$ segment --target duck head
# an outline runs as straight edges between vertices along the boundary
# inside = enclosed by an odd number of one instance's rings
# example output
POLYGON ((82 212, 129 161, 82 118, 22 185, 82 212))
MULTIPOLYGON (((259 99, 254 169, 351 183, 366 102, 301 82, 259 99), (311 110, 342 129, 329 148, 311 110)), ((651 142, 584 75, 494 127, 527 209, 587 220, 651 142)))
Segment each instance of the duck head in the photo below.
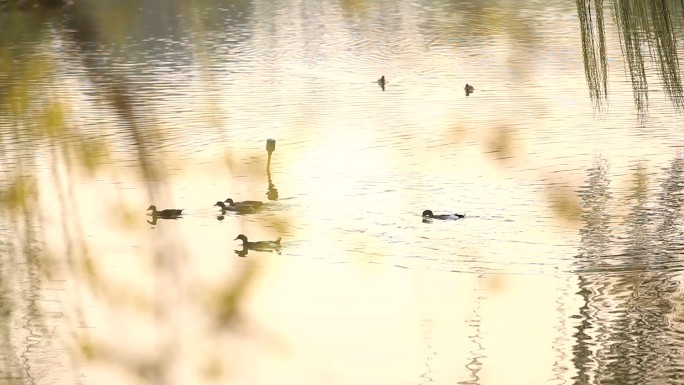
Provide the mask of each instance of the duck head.
POLYGON ((234 206, 234 201, 230 198, 228 198, 223 202, 227 203, 232 206, 233 204, 234 206))
POLYGON ((422 214, 423 217, 432 218, 435 216, 431 210, 424 210, 422 214))
POLYGON ((154 205, 150 205, 146 211, 152 210, 153 211, 157 211, 156 206, 154 205))
POLYGON ((234 240, 238 240, 239 239, 241 240, 246 244, 248 241, 247 237, 243 234, 239 234, 234 240))
POLYGON ((217 206, 221 208, 222 209, 226 209, 226 207, 224 203, 225 202, 218 201, 212 206, 217 206))

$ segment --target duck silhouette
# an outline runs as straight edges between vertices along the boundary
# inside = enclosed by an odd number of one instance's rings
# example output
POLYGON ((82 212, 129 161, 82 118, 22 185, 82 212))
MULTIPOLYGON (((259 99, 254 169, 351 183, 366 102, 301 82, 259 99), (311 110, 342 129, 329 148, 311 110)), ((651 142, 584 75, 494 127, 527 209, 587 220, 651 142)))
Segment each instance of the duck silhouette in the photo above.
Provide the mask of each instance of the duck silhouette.
POLYGON ((450 214, 439 214, 435 215, 431 210, 427 210, 423 211, 422 216, 425 219, 431 219, 450 220, 461 219, 465 217, 467 215, 463 214, 456 214, 458 213, 450 214))
POLYGON ((469 94, 474 92, 475 89, 474 86, 470 85, 466 83, 465 87, 464 88, 466 95, 467 96, 469 96, 469 94))
POLYGON ((212 206, 217 206, 221 208, 221 213, 224 214, 229 211, 235 212, 239 214, 247 214, 256 212, 258 210, 252 206, 240 206, 234 205, 236 206, 226 205, 223 201, 218 201, 212 206))
POLYGON ((378 83, 383 91, 385 90, 385 86, 387 82, 386 81, 384 74, 382 77, 377 80, 377 85, 378 83))
POLYGON ((150 205, 146 211, 152 211, 151 214, 154 218, 159 218, 174 219, 182 215, 183 209, 165 209, 158 211, 155 205, 150 205))
POLYGON ((248 200, 246 201, 240 201, 236 202, 231 199, 232 198, 228 198, 223 202, 228 203, 229 206, 234 207, 238 207, 242 206, 243 207, 247 206, 252 207, 256 209, 261 208, 264 204, 263 202, 259 201, 248 200))
POLYGON ((262 251, 269 250, 276 250, 281 248, 281 242, 282 236, 273 241, 258 241, 250 242, 247 237, 243 234, 239 234, 234 240, 238 240, 238 239, 243 241, 243 249, 246 248, 252 250, 262 251))

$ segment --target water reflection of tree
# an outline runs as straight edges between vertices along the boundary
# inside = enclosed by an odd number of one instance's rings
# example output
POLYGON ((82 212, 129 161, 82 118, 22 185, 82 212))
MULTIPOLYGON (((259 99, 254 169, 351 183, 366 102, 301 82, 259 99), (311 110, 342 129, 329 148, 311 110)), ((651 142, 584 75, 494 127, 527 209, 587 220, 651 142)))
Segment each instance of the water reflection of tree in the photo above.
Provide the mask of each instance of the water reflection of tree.
POLYGON ((593 167, 589 169, 587 184, 580 192, 582 210, 581 219, 584 225, 580 231, 582 251, 579 257, 583 263, 600 265, 606 262, 603 257, 609 253, 611 228, 610 223, 611 217, 607 211, 607 206, 611 196, 609 189, 609 180, 607 176, 608 167, 608 163, 605 159, 597 158, 593 167))
POLYGON ((672 162, 670 166, 666 171, 668 176, 661 184, 662 189, 658 201, 658 226, 656 232, 658 239, 659 249, 658 247, 659 258, 667 257, 680 256, 681 252, 684 248, 684 238, 682 233, 681 226, 684 222, 682 218, 684 203, 684 154, 680 153, 672 162))
POLYGON ((677 338, 677 332, 672 327, 667 318, 674 308, 673 299, 678 290, 678 283, 673 279, 673 275, 666 272, 637 272, 606 278, 596 277, 608 281, 602 286, 606 289, 602 292, 594 292, 591 302, 597 311, 594 317, 594 323, 601 334, 596 340, 597 346, 595 359, 597 363, 596 377, 598 383, 614 382, 619 383, 666 383, 672 380, 672 369, 679 365, 681 340, 677 338), (596 306, 606 300, 605 306, 596 306))
POLYGON ((626 232, 623 251, 611 254, 609 245, 620 246, 620 237, 610 239, 608 229, 618 223, 607 214, 606 207, 611 198, 606 175, 608 170, 599 163, 589 170, 588 186, 582 192, 583 209, 582 250, 578 258, 580 269, 578 294, 582 297, 584 305, 580 307, 572 360, 578 372, 574 383, 660 383, 672 380, 672 370, 679 365, 681 338, 668 319, 677 307, 676 296, 680 286, 674 274, 667 270, 671 267, 678 267, 680 263, 667 257, 675 254, 667 251, 684 249, 679 231, 684 191, 684 159, 679 155, 674 158, 661 184, 662 190, 654 200, 657 208, 649 208, 648 178, 642 162, 637 165, 634 186, 627 200, 632 208, 627 214, 625 222, 626 232), (597 264, 597 259, 603 260, 603 264, 597 264), (602 241, 607 245, 599 246, 602 241))
POLYGON ((625 221, 627 229, 627 246, 625 252, 633 256, 633 260, 642 266, 649 260, 655 246, 653 240, 653 233, 651 225, 653 217, 648 200, 649 196, 647 171, 645 166, 640 162, 637 166, 635 174, 634 186, 629 197, 629 203, 631 210, 628 214, 625 221))
POLYGON ((617 217, 607 209, 613 200, 609 189, 608 162, 599 158, 588 172, 587 185, 581 189, 580 194, 582 209, 581 219, 584 225, 580 230, 581 240, 581 247, 578 259, 582 269, 604 265, 612 265, 622 269, 633 268, 640 268, 665 261, 664 257, 673 255, 684 246, 681 235, 682 215, 684 204, 684 156, 680 153, 672 161, 661 184, 662 189, 656 197, 649 193, 647 171, 642 163, 637 164, 634 176, 634 185, 625 202, 614 202, 616 207, 626 206, 631 208, 624 219, 625 236, 615 239, 611 238, 611 234, 618 224, 617 217), (611 253, 611 248, 615 249, 622 245, 623 251, 618 254, 611 253))
MULTIPOLYGON (((484 366, 482 360, 486 357, 485 350, 483 346, 482 319, 480 312, 484 295, 478 291, 473 293, 477 294, 475 298, 476 301, 471 314, 466 320, 466 324, 472 333, 468 336, 470 347, 468 361, 465 366, 466 372, 470 375, 469 379, 457 382, 460 385, 479 385, 481 381, 480 373, 484 366)), ((487 278, 480 276, 481 280, 487 278)))
MULTIPOLYGON (((678 56, 676 33, 683 14, 681 2, 657 2, 645 0, 612 0, 611 4, 618 30, 622 52, 631 82, 635 106, 642 122, 648 111, 648 70, 651 66, 649 61, 653 61, 656 72, 662 83, 665 93, 677 111, 684 112, 684 95, 678 56)), ((580 25, 586 78, 592 100, 599 107, 607 100, 608 90, 608 70, 606 54, 605 21, 603 14, 604 1, 576 0, 580 25)))

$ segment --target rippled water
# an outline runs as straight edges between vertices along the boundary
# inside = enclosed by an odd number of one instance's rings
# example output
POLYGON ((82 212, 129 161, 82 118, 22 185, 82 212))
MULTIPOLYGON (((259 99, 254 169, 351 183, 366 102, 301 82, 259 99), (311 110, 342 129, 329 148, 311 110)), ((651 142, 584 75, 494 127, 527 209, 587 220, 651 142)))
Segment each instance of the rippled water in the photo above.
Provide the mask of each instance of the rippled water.
MULTIPOLYGON (((36 32, 19 29, 4 58, 46 71, 20 77, 17 64, 7 67, 0 120, 4 167, 0 187, 8 191, 15 174, 34 177, 39 227, 23 234, 15 220, 0 221, 2 276, 23 278, 8 281, 4 300, 14 308, 3 332, 8 383, 119 383, 135 378, 154 383, 198 383, 224 381, 239 383, 664 383, 681 377, 681 309, 683 152, 680 114, 670 104, 658 79, 650 83, 648 118, 639 117, 614 24, 607 24, 610 102, 597 110, 587 85, 575 5, 523 3, 355 1, 240 1, 215 4, 141 3, 141 9, 110 5, 74 7, 42 19, 36 32), (218 333, 212 317, 221 318, 221 289, 255 275, 241 302, 239 327, 218 333), (213 202, 226 199, 268 201, 259 214, 219 216, 213 202), (245 259, 237 256, 239 232, 254 240, 284 238, 280 254, 249 251, 245 259), (182 219, 150 221, 142 212, 149 204, 186 209, 182 219), (29 98, 46 109, 34 108, 37 121, 16 114, 22 83, 30 84, 29 98), (466 213, 463 220, 424 222, 419 214, 424 210, 466 213), (266 138, 278 143, 266 175, 266 138), (384 90, 375 81, 383 75, 389 80, 384 90), (474 84, 475 92, 466 96, 464 84, 474 84)), ((36 15, 16 12, 2 17, 22 25, 36 15)))

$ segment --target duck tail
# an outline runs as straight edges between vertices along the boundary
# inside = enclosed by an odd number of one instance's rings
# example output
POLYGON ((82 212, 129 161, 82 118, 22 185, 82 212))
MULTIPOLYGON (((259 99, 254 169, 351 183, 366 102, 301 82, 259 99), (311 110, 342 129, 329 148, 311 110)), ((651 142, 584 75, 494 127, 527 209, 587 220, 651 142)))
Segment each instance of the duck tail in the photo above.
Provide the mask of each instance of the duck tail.
POLYGON ((276 245, 280 245, 282 237, 279 237, 275 242, 276 245))

